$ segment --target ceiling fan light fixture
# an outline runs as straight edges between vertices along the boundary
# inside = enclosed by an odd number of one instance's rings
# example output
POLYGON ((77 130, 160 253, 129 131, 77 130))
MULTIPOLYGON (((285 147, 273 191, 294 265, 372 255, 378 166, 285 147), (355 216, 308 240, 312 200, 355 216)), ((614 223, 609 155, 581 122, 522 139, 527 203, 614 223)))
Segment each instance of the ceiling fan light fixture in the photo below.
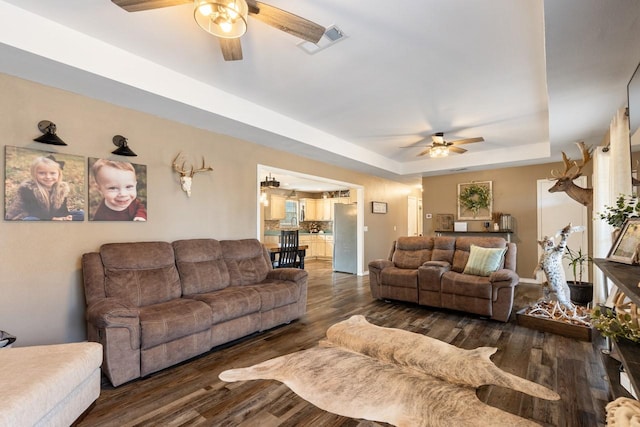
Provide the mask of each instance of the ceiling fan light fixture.
POLYGON ((194 0, 194 18, 201 28, 214 36, 222 38, 238 38, 245 34, 247 27, 248 6, 245 0, 194 0))
POLYGON ((433 146, 429 151, 429 156, 434 158, 438 158, 447 157, 449 153, 449 151, 448 147, 444 146, 433 146))

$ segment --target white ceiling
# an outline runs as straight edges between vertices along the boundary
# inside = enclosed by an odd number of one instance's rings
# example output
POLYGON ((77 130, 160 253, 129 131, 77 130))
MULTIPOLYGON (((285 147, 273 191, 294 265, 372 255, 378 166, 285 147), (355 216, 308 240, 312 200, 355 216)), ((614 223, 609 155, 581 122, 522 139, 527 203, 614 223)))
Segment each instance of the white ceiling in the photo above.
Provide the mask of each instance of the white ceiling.
POLYGON ((242 38, 244 61, 223 62, 217 40, 195 25, 191 4, 129 14, 107 0, 0 0, 0 71, 203 128, 382 177, 409 182, 417 178, 461 169, 472 170, 557 161, 563 149, 571 156, 579 156, 574 143, 581 140, 593 145, 600 143, 616 110, 626 104, 626 86, 640 59, 640 3, 636 0, 416 0, 398 3, 380 0, 318 0, 300 1, 272 0, 267 2, 327 27, 336 24, 348 38, 312 56, 296 46, 300 40, 250 17, 248 33, 242 38), (416 158, 419 148, 403 148, 437 132, 444 132, 447 140, 483 136, 485 142, 465 146, 469 152, 442 159, 416 158))

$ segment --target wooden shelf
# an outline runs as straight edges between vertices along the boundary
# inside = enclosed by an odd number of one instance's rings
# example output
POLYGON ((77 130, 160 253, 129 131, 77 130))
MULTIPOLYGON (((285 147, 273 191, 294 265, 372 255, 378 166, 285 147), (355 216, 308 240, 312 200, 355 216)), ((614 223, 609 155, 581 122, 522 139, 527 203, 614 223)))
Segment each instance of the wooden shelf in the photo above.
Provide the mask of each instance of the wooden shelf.
MULTIPOLYGON (((593 260, 595 265, 601 270, 606 280, 610 280, 614 284, 630 299, 635 303, 640 305, 640 288, 637 286, 640 279, 640 266, 629 265, 611 261, 604 259, 597 258, 593 260)), ((640 391, 640 344, 626 340, 614 341, 614 346, 619 356, 633 386, 636 391, 640 391)), ((619 370, 619 362, 607 355, 603 354, 603 359, 609 378, 611 387, 611 392, 614 398, 621 397, 633 397, 620 385, 619 370)))
POLYGON ((507 242, 511 242, 511 236, 513 233, 512 231, 504 230, 497 231, 491 230, 489 231, 469 231, 465 232, 461 231, 436 231, 434 232, 436 236, 474 236, 478 236, 497 235, 501 237, 504 237, 507 242))
POLYGON ((633 396, 621 385, 620 380, 620 368, 621 362, 620 362, 609 355, 602 352, 601 357, 609 382, 611 394, 614 399, 618 397, 622 397, 633 398, 633 396))

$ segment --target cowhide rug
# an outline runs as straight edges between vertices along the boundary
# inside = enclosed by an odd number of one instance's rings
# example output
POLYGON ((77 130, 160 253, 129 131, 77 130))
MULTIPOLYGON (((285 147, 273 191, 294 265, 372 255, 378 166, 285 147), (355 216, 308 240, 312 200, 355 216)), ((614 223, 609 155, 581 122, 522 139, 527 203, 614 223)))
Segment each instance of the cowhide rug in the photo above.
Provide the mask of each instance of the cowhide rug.
POLYGON ((496 348, 482 347, 472 350, 465 350, 426 336, 397 329, 379 327, 368 323, 363 316, 354 316, 327 329, 327 339, 317 347, 275 358, 247 368, 226 370, 219 375, 220 379, 229 382, 260 379, 272 379, 282 382, 302 398, 322 409, 343 416, 387 423, 398 426, 536 426, 534 422, 485 404, 476 397, 476 388, 482 385, 497 385, 510 388, 537 397, 550 400, 560 400, 559 395, 548 388, 505 372, 493 364, 490 359, 496 348))

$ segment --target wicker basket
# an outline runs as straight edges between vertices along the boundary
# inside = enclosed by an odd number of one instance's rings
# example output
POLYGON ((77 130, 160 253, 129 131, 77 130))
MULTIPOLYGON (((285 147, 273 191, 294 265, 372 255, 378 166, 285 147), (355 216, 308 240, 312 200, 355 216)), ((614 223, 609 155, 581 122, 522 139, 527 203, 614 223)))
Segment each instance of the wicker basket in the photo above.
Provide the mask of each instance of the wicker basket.
POLYGON ((622 315, 626 314, 630 315, 632 324, 636 327, 640 329, 640 325, 639 321, 640 315, 640 310, 636 304, 628 298, 625 295, 622 291, 618 290, 614 298, 614 305, 616 316, 621 320, 622 315))

